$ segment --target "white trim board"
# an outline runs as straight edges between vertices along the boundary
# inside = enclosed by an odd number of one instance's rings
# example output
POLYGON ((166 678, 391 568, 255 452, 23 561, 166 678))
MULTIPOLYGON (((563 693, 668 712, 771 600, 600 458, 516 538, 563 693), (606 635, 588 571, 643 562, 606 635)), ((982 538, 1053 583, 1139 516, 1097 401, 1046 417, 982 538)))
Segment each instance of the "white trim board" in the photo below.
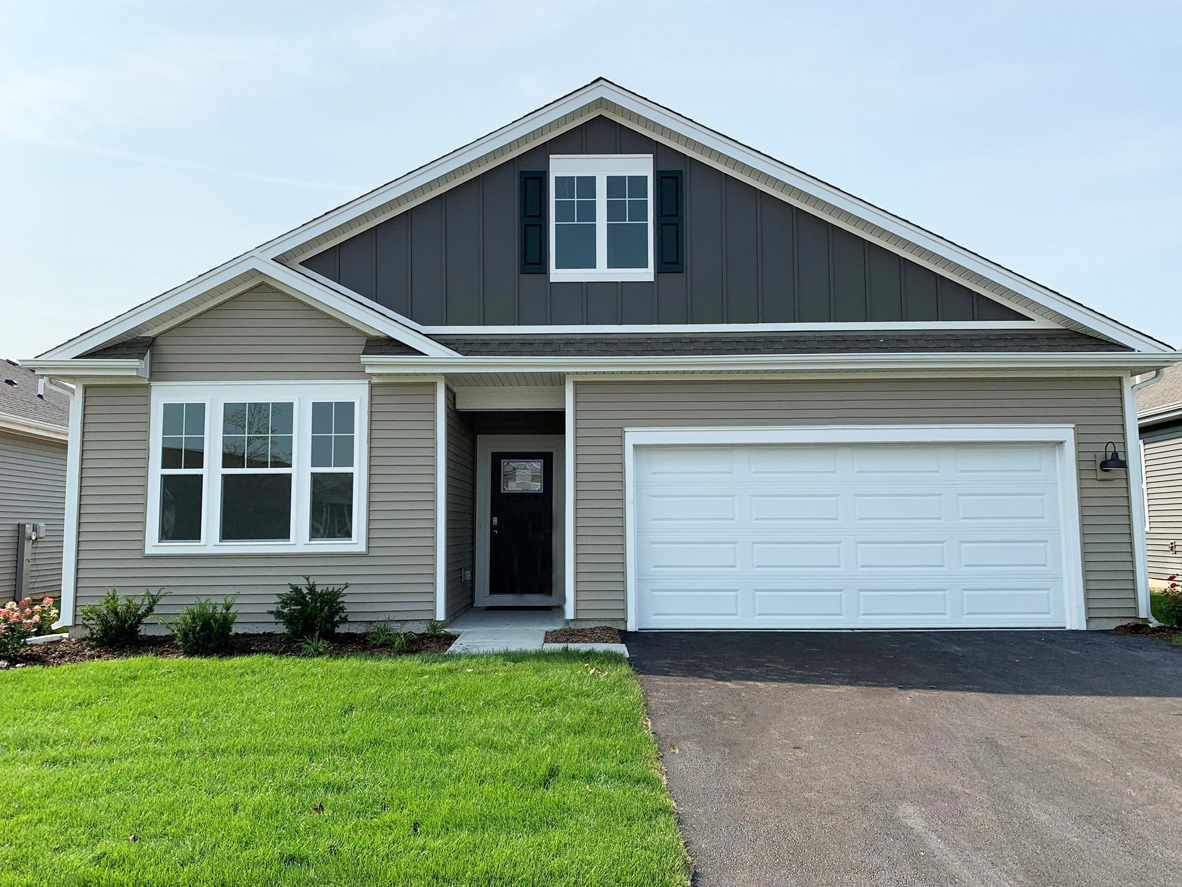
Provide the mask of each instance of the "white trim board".
POLYGON ((566 447, 561 435, 529 435, 499 434, 495 435, 476 435, 475 554, 476 567, 474 589, 474 606, 479 608, 497 605, 488 595, 490 563, 489 538, 492 477, 490 467, 491 453, 496 450, 538 451, 552 453, 553 564, 552 599, 535 604, 542 606, 564 606, 568 604, 567 540, 572 538, 567 532, 566 514, 573 500, 567 493, 566 480, 569 470, 565 457, 566 447))
POLYGON ((77 383, 71 395, 69 434, 66 461, 67 465, 63 527, 63 549, 61 603, 59 618, 53 627, 74 626, 75 617, 80 492, 85 386, 77 383))
POLYGON ((1143 448, 1141 444, 1136 407, 1136 397, 1131 376, 1126 376, 1123 381, 1122 392, 1125 426, 1125 443, 1132 529, 1132 541, 1134 553, 1135 581, 1139 617, 1148 619, 1152 617, 1147 550, 1147 502, 1144 483, 1143 448))
POLYGON ((771 427, 757 426, 624 429, 626 618, 628 631, 638 630, 636 532, 635 457, 636 447, 683 445, 734 446, 768 444, 953 443, 1055 443, 1059 464, 1060 514, 1063 556, 1066 629, 1086 629, 1086 602, 1084 593, 1075 434, 1073 425, 997 425, 825 426, 771 427))
POLYGON ((571 325, 450 326, 444 325, 422 326, 421 331, 428 335, 515 336, 562 336, 592 334, 622 335, 627 334, 677 334, 822 332, 960 331, 994 331, 1063 329, 1060 325, 1043 318, 1015 321, 938 321, 766 323, 571 325))
MULTIPOLYGON (((134 362, 123 360, 78 360, 79 356, 106 343, 131 335, 156 335, 247 290, 264 283, 371 336, 387 336, 429 355, 448 356, 456 353, 418 331, 412 323, 381 305, 320 278, 249 253, 159 296, 47 352, 40 359, 23 362, 31 368, 47 369, 51 360, 69 361, 69 369, 91 364, 100 367, 124 369, 134 362), (196 298, 214 289, 229 284, 244 274, 249 277, 214 297, 200 302, 196 298), (166 321, 153 323, 157 318, 175 311, 166 321)), ((67 376, 80 375, 80 371, 60 373, 67 376)))
POLYGON ((69 438, 68 428, 59 425, 43 422, 9 414, 0 413, 0 430, 13 434, 56 442, 65 443, 69 438))
POLYGON ((446 524, 447 510, 447 460, 448 456, 447 419, 447 385, 445 379, 437 379, 436 384, 436 401, 435 422, 436 426, 435 451, 435 525, 436 535, 435 558, 435 620, 441 622, 447 620, 447 528, 446 524))
POLYGON ((468 411, 502 411, 525 410, 553 411, 562 410, 565 405, 565 395, 563 386, 481 386, 463 387, 453 387, 456 397, 456 409, 468 411))
MULTIPOLYGON (((951 262, 969 274, 1010 292, 999 292, 975 280, 952 274, 962 285, 1033 317, 1031 310, 1012 297, 1038 305, 1085 329, 1139 350, 1156 351, 1164 344, 923 229, 601 78, 498 130, 205 273, 47 352, 45 356, 73 358, 126 334, 186 300, 228 282, 250 269, 278 278, 292 275, 339 295, 347 293, 343 315, 363 321, 371 314, 383 320, 373 326, 393 325, 388 335, 431 353, 434 346, 408 335, 419 332, 417 324, 355 293, 351 293, 302 267, 297 272, 277 260, 288 251, 331 232, 350 220, 372 213, 372 217, 338 236, 344 238, 379 223, 390 214, 376 210, 419 189, 422 193, 393 211, 401 212, 505 161, 541 140, 550 138, 597 115, 607 116, 679 151, 689 151, 699 160, 861 236, 873 239, 887 249, 946 275, 951 262), (653 126, 640 126, 640 118, 653 126)), ((299 258, 316 254, 310 249, 299 258)))
MULTIPOLYGON (((635 129, 638 124, 627 115, 635 115, 677 136, 698 143, 707 153, 692 150, 676 138, 643 127, 642 133, 772 194, 944 275, 949 261, 1093 331, 1139 350, 1158 350, 1164 344, 922 228, 606 80, 599 79, 502 128, 259 247, 257 253, 272 259, 329 233, 350 220, 377 211, 386 204, 493 153, 488 162, 461 175, 451 176, 443 187, 426 190, 425 200, 528 149, 532 142, 507 150, 511 144, 583 110, 584 115, 544 134, 548 139, 594 115, 602 115, 635 129), (727 160, 736 161, 755 173, 739 173, 727 160), (793 195, 793 190, 828 206, 793 195), (931 260, 915 251, 932 253, 937 259, 931 260), (788 193, 774 186, 777 181, 787 187, 788 193)), ((379 214, 300 255, 300 261, 407 208, 409 203, 388 214, 379 214)), ((1031 311, 1000 293, 953 275, 959 283, 1029 316, 1031 311)))
POLYGON ((361 362, 367 373, 410 375, 421 373, 569 372, 592 373, 641 372, 699 372, 854 371, 1013 371, 1022 370, 1087 371, 1110 375, 1165 366, 1182 359, 1178 352, 1146 353, 1124 352, 1025 353, 961 352, 951 353, 743 355, 678 355, 626 357, 584 356, 427 357, 380 355, 362 355, 361 362))
POLYGON ((565 544, 564 549, 564 616, 568 621, 576 618, 576 589, 575 574, 576 518, 575 514, 576 494, 576 436, 575 419, 576 403, 574 378, 569 376, 564 379, 565 394, 564 435, 565 486, 564 531, 565 544))

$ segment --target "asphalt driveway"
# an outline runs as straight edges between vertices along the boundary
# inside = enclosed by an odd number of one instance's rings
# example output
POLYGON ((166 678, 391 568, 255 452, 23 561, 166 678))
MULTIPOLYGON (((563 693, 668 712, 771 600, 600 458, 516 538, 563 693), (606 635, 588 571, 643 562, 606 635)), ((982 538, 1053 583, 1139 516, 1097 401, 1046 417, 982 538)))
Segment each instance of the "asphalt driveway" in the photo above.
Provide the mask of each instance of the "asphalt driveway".
POLYGON ((633 633, 625 636, 641 681, 701 887, 748 885, 1071 885, 1182 885, 1182 651, 1155 639, 1077 632, 785 633, 633 633))

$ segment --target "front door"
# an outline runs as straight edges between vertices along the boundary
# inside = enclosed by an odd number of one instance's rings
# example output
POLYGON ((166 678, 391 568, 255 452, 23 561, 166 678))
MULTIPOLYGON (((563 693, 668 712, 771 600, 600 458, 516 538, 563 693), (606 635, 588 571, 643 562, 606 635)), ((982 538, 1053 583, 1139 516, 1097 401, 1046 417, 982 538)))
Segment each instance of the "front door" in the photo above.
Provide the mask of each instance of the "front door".
POLYGON ((497 451, 491 453, 489 543, 489 604, 546 604, 553 595, 554 555, 553 454, 549 452, 525 451, 497 451))

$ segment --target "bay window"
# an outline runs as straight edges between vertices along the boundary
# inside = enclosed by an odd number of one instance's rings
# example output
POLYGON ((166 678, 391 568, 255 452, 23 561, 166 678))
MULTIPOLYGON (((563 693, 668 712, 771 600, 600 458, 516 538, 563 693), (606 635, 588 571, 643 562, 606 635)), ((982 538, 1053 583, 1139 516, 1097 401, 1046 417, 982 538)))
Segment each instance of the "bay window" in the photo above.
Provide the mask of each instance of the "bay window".
POLYGON ((268 552, 291 550, 364 550, 364 455, 368 389, 364 384, 326 383, 207 384, 199 386, 166 383, 153 386, 146 549, 147 553, 268 552))

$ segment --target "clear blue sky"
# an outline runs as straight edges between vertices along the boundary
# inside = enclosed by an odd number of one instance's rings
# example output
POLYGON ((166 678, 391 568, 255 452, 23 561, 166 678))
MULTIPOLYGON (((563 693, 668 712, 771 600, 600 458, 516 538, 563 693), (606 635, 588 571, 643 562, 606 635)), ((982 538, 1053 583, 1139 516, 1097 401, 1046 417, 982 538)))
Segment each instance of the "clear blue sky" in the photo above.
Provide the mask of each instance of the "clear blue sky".
POLYGON ((601 75, 886 208, 1155 336, 1182 344, 1182 4, 1175 2, 742 3, 504 0, 318 3, 305 2, 106 0, 102 3, 0 0, 0 355, 21 358, 37 353, 601 75))

